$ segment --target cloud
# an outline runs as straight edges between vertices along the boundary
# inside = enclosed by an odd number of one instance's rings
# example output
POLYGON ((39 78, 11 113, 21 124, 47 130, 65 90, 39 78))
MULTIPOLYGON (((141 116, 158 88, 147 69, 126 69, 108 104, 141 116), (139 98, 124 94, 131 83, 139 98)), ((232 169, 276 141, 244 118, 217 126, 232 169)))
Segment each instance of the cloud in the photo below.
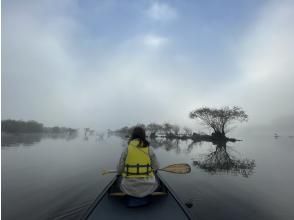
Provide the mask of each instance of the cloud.
POLYGON ((256 22, 250 28, 245 36, 241 49, 239 64, 242 72, 250 81, 267 81, 277 77, 279 78, 283 75, 287 75, 294 71, 294 61, 293 63, 294 47, 293 41, 294 35, 294 29, 293 25, 294 15, 294 3, 291 1, 281 1, 279 2, 274 2, 266 6, 260 13, 256 22))
POLYGON ((177 11, 173 8, 167 4, 165 3, 154 1, 148 9, 147 8, 146 14, 152 19, 156 21, 170 21, 176 19, 178 16, 177 11))
POLYGON ((219 105, 240 105, 249 113, 249 124, 271 124, 274 120, 286 115, 292 115, 294 111, 294 106, 293 102, 294 96, 294 46, 293 42, 294 36, 294 27, 292 23, 294 19, 294 1, 273 1, 264 6, 259 12, 255 19, 249 27, 243 34, 238 44, 234 44, 235 52, 235 61, 238 77, 234 80, 228 81, 226 85, 222 85, 221 92, 212 96, 210 100, 218 100, 219 105))
POLYGON ((251 109, 255 108, 253 113, 265 122, 270 122, 275 118, 285 115, 291 115, 294 111, 294 106, 293 102, 294 94, 294 58, 294 46, 293 42, 294 36, 294 27, 292 22, 294 19, 294 2, 291 1, 273 2, 261 11, 259 19, 249 32, 243 44, 243 49, 239 58, 241 70, 244 90, 246 88, 247 99, 251 104, 251 109))
MULTIPOLYGON (((235 49, 234 57, 229 54, 217 58, 232 60, 233 69, 239 69, 236 73, 229 72, 225 79, 220 81, 207 71, 206 67, 216 65, 209 57, 200 57, 203 52, 210 55, 208 48, 211 43, 211 38, 201 41, 202 47, 196 52, 192 41, 188 41, 182 33, 178 36, 167 30, 155 31, 153 22, 147 24, 141 20, 121 35, 117 31, 116 25, 122 26, 114 6, 110 12, 107 22, 94 23, 106 19, 104 14, 95 13, 88 15, 88 20, 83 20, 84 16, 80 16, 80 7, 69 1, 59 4, 57 13, 54 5, 39 1, 38 6, 33 3, 14 3, 15 8, 4 6, 2 30, 2 118, 31 119, 40 121, 49 126, 62 125, 75 127, 114 128, 139 122, 162 122, 167 121, 184 125, 195 123, 187 117, 190 110, 205 105, 215 107, 226 105, 240 105, 249 113, 250 123, 266 122, 274 118, 294 112, 293 105, 293 45, 291 39, 293 39, 293 5, 288 2, 284 4, 272 3, 263 8, 247 30, 238 35, 239 42, 230 42, 235 49), (182 42, 186 41, 190 45, 181 50, 182 42)), ((169 21, 175 19, 177 15, 175 10, 164 3, 153 1, 147 15, 154 21, 169 21)), ((196 34, 198 30, 188 29, 186 35, 196 34)), ((125 19, 125 22, 133 20, 133 16, 125 19)), ((226 74, 226 71, 220 68, 220 72, 226 74)), ((219 51, 215 48, 211 53, 219 51)), ((178 30, 176 24, 173 30, 178 30)))
POLYGON ((143 37, 143 43, 147 46, 151 47, 156 48, 166 45, 169 41, 168 38, 156 35, 150 34, 148 34, 143 37))

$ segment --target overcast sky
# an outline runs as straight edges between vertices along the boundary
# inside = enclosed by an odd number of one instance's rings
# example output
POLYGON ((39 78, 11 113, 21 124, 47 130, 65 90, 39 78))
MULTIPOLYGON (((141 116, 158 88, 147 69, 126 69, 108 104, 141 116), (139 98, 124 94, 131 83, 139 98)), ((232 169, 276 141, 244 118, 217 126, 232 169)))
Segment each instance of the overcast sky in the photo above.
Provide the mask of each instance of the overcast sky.
POLYGON ((249 121, 247 125, 270 124, 282 118, 286 122, 293 121, 294 116, 294 1, 290 0, 222 0, 200 1, 176 0, 172 1, 144 0, 133 1, 107 0, 2 0, 2 81, 1 85, 2 119, 38 120, 48 126, 89 127, 100 129, 116 128, 137 123, 168 122, 191 126, 195 124, 188 116, 190 111, 202 106, 217 107, 239 105, 249 114, 249 121))

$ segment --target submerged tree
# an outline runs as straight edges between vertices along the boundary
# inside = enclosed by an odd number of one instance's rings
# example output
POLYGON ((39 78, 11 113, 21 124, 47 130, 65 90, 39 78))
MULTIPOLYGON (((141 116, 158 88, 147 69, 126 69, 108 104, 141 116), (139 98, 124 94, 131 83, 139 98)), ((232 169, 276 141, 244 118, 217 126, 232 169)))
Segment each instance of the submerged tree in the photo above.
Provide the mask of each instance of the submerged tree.
POLYGON ((227 107, 219 108, 221 109, 211 108, 205 107, 197 109, 189 113, 190 118, 195 119, 200 119, 204 125, 213 130, 213 135, 216 137, 220 137, 224 138, 227 132, 232 128, 228 127, 235 121, 243 122, 248 120, 248 115, 239 107, 234 106, 233 108, 227 107))
POLYGON ((173 133, 173 134, 178 135, 180 130, 180 127, 177 125, 171 125, 171 129, 173 133))
POLYGON ((192 129, 188 128, 189 127, 184 127, 183 130, 184 130, 184 134, 187 135, 192 135, 193 133, 192 129))
POLYGON ((150 136, 151 138, 155 138, 158 131, 159 132, 161 129, 162 131, 162 126, 158 124, 154 123, 151 123, 147 125, 146 129, 150 132, 150 136))
POLYGON ((167 122, 163 124, 163 130, 166 135, 168 135, 172 133, 172 125, 169 123, 167 122))

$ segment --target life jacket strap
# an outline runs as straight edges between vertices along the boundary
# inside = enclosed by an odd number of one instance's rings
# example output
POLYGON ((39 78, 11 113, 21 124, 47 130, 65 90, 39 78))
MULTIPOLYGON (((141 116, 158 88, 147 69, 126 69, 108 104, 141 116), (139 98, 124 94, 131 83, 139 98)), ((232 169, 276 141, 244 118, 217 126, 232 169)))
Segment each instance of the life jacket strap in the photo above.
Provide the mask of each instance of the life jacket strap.
POLYGON ((127 176, 134 175, 150 175, 148 174, 152 173, 152 169, 150 165, 151 164, 143 165, 138 164, 134 165, 131 165, 127 164, 125 165, 126 169, 126 174, 127 176), (136 168, 136 172, 131 172, 130 173, 129 168, 136 168), (145 172, 140 172, 140 168, 145 168, 148 170, 145 172))

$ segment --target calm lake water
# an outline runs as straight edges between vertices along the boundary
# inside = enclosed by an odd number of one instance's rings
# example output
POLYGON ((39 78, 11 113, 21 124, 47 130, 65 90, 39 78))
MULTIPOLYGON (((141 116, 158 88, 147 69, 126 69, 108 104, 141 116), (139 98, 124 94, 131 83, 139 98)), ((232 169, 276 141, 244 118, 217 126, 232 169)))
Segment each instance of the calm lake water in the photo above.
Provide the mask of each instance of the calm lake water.
MULTIPOLYGON (((190 210, 194 219, 268 219, 294 219, 294 211, 293 207, 294 195, 293 187, 294 183, 294 138, 282 137, 276 139, 271 136, 245 136, 240 137, 243 141, 235 143, 227 143, 227 147, 220 147, 208 142, 204 142, 192 144, 191 141, 171 141, 161 140, 151 143, 162 167, 175 163, 189 163, 192 167, 192 173, 185 175, 172 174, 161 172, 163 176, 181 199, 185 202, 193 205, 190 210)), ((2 135, 2 220, 32 220, 53 219, 72 212, 76 213, 75 218, 82 214, 113 176, 100 176, 101 169, 114 169, 122 151, 127 141, 115 136, 100 138, 91 135, 87 138, 80 136, 73 137, 30 135, 12 136, 2 135)))

